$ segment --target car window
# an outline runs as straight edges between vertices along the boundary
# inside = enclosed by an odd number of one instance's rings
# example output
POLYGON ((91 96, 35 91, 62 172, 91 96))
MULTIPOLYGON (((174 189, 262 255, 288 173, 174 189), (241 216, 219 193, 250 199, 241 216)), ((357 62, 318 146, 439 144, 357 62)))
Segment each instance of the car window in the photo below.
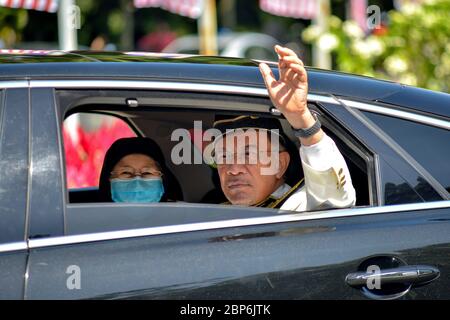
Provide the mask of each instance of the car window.
POLYGON ((381 159, 379 163, 381 179, 383 182, 380 187, 381 189, 381 194, 384 205, 391 205, 400 204, 415 203, 424 202, 424 199, 419 195, 418 191, 422 187, 423 181, 418 181, 417 185, 412 186, 396 171, 384 160, 381 159))
POLYGON ((435 127, 410 121, 365 111, 364 114, 390 136, 418 162, 433 175, 436 180, 440 182, 445 189, 450 192, 450 167, 448 164, 450 157, 450 131, 435 127))
POLYGON ((129 137, 136 137, 135 133, 123 119, 108 115, 84 113, 77 113, 68 117, 63 124, 63 134, 66 165, 67 185, 69 189, 78 188, 98 187, 99 177, 104 157, 106 152, 113 142, 120 138, 129 137))
MULTIPOLYGON (((80 191, 76 188, 94 185, 87 182, 77 184, 70 177, 80 178, 85 174, 77 174, 79 169, 90 171, 81 167, 68 168, 69 202, 66 213, 66 225, 68 234, 76 234, 192 223, 261 216, 278 215, 277 209, 245 208, 236 209, 223 204, 226 200, 222 192, 216 169, 204 162, 202 154, 207 144, 203 139, 206 130, 210 129, 215 121, 234 118, 243 115, 261 115, 278 118, 287 134, 299 148, 299 143, 286 120, 270 113, 271 104, 269 98, 235 96, 222 94, 159 92, 144 91, 140 92, 115 91, 107 92, 103 90, 96 95, 94 91, 89 92, 73 91, 64 93, 65 100, 61 102, 62 114, 76 112, 77 108, 91 114, 106 114, 114 118, 120 117, 125 125, 130 124, 141 136, 152 138, 160 148, 164 156, 166 166, 174 176, 182 191, 176 202, 159 202, 142 204, 130 203, 115 203, 103 200, 101 189, 80 191), (122 103, 131 96, 140 103, 138 108, 131 108, 122 103), (107 102, 99 104, 107 96, 107 102), (82 96, 89 93, 89 99, 82 96), (77 101, 69 101, 71 96, 77 101), (181 151, 176 147, 187 148, 181 151), (85 101, 93 101, 92 105, 85 101), (76 102, 82 101, 83 105, 76 102)), ((353 181, 361 186, 355 186, 359 193, 357 205, 370 205, 369 200, 367 160, 352 150, 354 145, 343 146, 349 143, 325 124, 324 129, 333 137, 347 160, 353 181)), ((72 147, 73 151, 65 150, 67 167, 74 162, 68 157, 73 157, 79 162, 79 151, 72 147)), ((83 155, 96 161, 96 177, 101 170, 105 148, 101 156, 83 155)), ((103 137, 109 147, 118 136, 103 137)), ((292 181, 297 177, 289 177, 289 183, 294 186, 303 176, 299 174, 296 181, 292 181)), ((70 146, 71 141, 65 132, 64 143, 70 146)), ((82 151, 96 152, 95 148, 86 149, 84 145, 82 151)), ((65 123, 64 128, 70 127, 70 123, 65 123)))

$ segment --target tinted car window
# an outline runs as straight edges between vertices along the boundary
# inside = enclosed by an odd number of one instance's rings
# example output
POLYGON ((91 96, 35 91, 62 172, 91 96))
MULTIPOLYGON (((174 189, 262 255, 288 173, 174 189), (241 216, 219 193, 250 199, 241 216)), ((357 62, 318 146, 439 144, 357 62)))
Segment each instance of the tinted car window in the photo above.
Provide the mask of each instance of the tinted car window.
POLYGON ((404 204, 411 203, 424 202, 423 198, 418 194, 417 190, 420 186, 419 182, 416 186, 412 186, 404 179, 385 161, 381 159, 380 164, 380 169, 382 181, 381 192, 385 205, 404 204))
POLYGON ((435 179, 441 183, 447 191, 450 191, 450 167, 448 164, 450 157, 450 131, 443 129, 396 118, 368 112, 364 112, 365 115, 388 134, 418 162, 433 175, 435 179))

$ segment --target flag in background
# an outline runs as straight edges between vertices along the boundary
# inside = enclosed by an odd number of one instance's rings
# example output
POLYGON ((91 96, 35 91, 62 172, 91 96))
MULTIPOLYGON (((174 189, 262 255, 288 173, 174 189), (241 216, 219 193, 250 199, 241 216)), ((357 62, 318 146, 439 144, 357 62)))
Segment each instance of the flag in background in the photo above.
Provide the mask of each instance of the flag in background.
POLYGON ((186 16, 191 18, 196 19, 200 17, 203 11, 204 5, 204 0, 134 0, 134 5, 136 8, 155 7, 159 7, 166 10, 179 15, 186 16))
POLYGON ((367 7, 368 5, 367 0, 351 0, 350 5, 350 9, 351 13, 350 15, 352 20, 356 21, 356 22, 361 28, 366 33, 368 28, 367 23, 367 7))
POLYGON ((0 6, 12 8, 21 8, 25 9, 43 11, 50 12, 52 13, 57 11, 58 7, 58 0, 0 0, 0 6))
POLYGON ((311 19, 315 18, 319 9, 318 6, 318 0, 259 0, 260 9, 274 15, 295 18, 307 19, 311 19))

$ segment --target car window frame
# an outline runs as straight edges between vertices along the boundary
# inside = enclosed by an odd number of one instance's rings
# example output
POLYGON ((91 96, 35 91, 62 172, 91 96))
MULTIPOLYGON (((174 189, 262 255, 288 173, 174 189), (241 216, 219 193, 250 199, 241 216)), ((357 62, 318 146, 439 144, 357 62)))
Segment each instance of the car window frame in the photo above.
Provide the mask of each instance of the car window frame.
MULTIPOLYGON (((407 121, 417 125, 426 126, 431 128, 435 128, 448 131, 448 134, 450 134, 450 119, 448 122, 448 128, 444 128, 435 124, 430 123, 425 123, 417 121, 411 118, 407 119, 403 117, 395 116, 391 114, 382 113, 374 111, 364 110, 359 110, 360 114, 361 112, 367 120, 365 121, 370 121, 372 126, 377 130, 381 130, 388 136, 389 136, 399 153, 404 155, 414 166, 418 168, 417 170, 427 176, 431 177, 431 182, 433 187, 441 189, 442 187, 442 192, 446 191, 448 197, 450 198, 450 193, 442 184, 425 166, 415 159, 411 152, 407 151, 402 145, 396 138, 392 136, 383 129, 373 120, 367 116, 367 113, 371 113, 373 114, 400 120, 401 121, 407 121)), ((427 116, 431 119, 433 119, 431 115, 427 116)))
POLYGON ((393 150, 421 175, 435 190, 438 194, 442 196, 443 200, 450 200, 450 194, 438 180, 408 152, 392 137, 364 114, 363 111, 371 112, 377 114, 393 117, 414 122, 418 124, 423 124, 432 126, 443 129, 450 130, 450 121, 435 117, 431 114, 419 113, 412 110, 406 111, 394 106, 380 103, 355 101, 348 99, 341 99, 342 103, 351 108, 352 112, 356 114, 366 125, 373 132, 382 137, 386 144, 390 146, 393 150))
MULTIPOLYGON (((384 206, 383 181, 382 176, 383 172, 382 167, 382 160, 391 159, 383 162, 390 164, 393 162, 397 163, 395 168, 393 168, 397 175, 407 182, 416 193, 418 192, 413 188, 416 182, 412 180, 413 176, 423 177, 425 181, 436 195, 438 199, 432 201, 449 200, 446 193, 442 192, 442 187, 440 194, 436 189, 435 185, 428 179, 430 175, 427 175, 425 170, 418 170, 418 167, 411 163, 409 154, 399 152, 403 149, 396 148, 396 143, 380 129, 371 125, 370 120, 366 122, 366 118, 359 110, 359 108, 370 109, 375 109, 380 108, 380 103, 370 101, 352 100, 348 97, 333 97, 334 101, 330 101, 324 105, 329 112, 335 115, 337 121, 354 135, 368 147, 375 155, 375 164, 377 187, 379 206, 384 206)), ((431 200, 423 200, 425 202, 431 200)), ((417 195, 422 198, 420 194, 417 195)), ((403 111, 407 114, 410 113, 403 111)))
MULTIPOLYGON (((77 112, 87 112, 89 109, 91 113, 100 113, 109 115, 114 116, 114 108, 110 112, 106 111, 99 106, 95 112, 91 110, 93 110, 93 106, 89 107, 92 102, 100 103, 94 95, 94 98, 82 97, 79 101, 73 101, 68 105, 66 106, 63 104, 58 107, 59 111, 60 121, 77 112)), ((265 112, 261 110, 260 105, 257 109, 259 113, 264 114, 270 115, 276 117, 281 116, 277 109, 274 108, 270 102, 267 95, 260 101, 267 107, 265 112)), ((71 208, 76 210, 77 208, 82 207, 90 204, 76 204, 68 202, 68 193, 66 190, 66 208, 68 208, 67 214, 67 218, 69 221, 70 210, 71 208)), ((313 111, 319 115, 326 116, 320 108, 322 107, 315 102, 311 102, 310 106, 313 111)), ((122 90, 121 94, 119 89, 117 91, 115 97, 116 98, 123 102, 124 95, 131 96, 127 90, 122 90)), ((238 108, 234 108, 231 110, 224 109, 229 112, 237 113, 241 112, 245 113, 252 112, 246 109, 240 110, 238 108)), ((345 143, 351 141, 347 138, 345 138, 345 133, 341 130, 338 134, 339 139, 341 139, 345 143)), ((361 150, 354 145, 358 142, 353 141, 350 148, 355 149, 359 151, 359 156, 361 156, 361 150)), ((196 205, 203 206, 206 204, 200 203, 193 203, 189 205, 196 205)), ((245 98, 252 101, 256 98, 249 96, 245 98)), ((179 110, 171 105, 169 108, 174 111, 179 110)), ((276 215, 280 213, 272 209, 273 211, 271 215, 276 215)), ((70 232, 71 227, 69 226, 67 221, 66 225, 70 232)), ((331 123, 330 120, 325 120, 324 123, 331 123)), ((73 95, 77 96, 76 91, 73 91, 73 95)), ((198 92, 197 92, 193 95, 203 94, 198 92)), ((145 93, 145 91, 140 91, 139 94, 145 93)), ((167 95, 167 92, 163 92, 162 95, 167 95)), ((99 205, 99 211, 102 205, 97 204, 95 205, 99 205)), ((205 107, 206 111, 211 108, 205 107)), ((92 90, 92 92, 96 93, 96 90, 92 90)), ((58 95, 58 89, 55 94, 58 95)), ((153 95, 150 91, 150 97, 153 95)), ((235 98, 238 100, 241 98, 237 97, 235 98)), ((203 108, 201 108, 194 108, 199 110, 203 108)), ((134 92, 137 97, 138 93, 134 92)), ((111 99, 107 100, 111 103, 111 99)), ((108 204, 104 204, 104 206, 108 206, 108 204)), ((69 103, 66 100, 65 104, 69 103)), ((97 91, 102 89, 100 87, 97 91)), ((213 109, 217 112, 219 110, 213 109)), ((260 215, 263 215, 262 211, 260 215)), ((139 100, 142 102, 143 99, 139 100)), ((220 210, 220 207, 217 208, 220 210)))

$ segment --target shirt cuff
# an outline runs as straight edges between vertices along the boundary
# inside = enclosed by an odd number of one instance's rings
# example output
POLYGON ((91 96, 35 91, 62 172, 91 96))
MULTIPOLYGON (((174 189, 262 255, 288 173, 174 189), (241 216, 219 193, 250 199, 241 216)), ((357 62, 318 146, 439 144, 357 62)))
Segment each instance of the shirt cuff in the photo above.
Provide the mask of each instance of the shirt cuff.
POLYGON ((337 157, 337 148, 333 140, 328 136, 325 133, 320 141, 313 145, 300 147, 300 156, 303 162, 307 164, 315 170, 320 171, 325 171, 330 169, 336 161, 337 157))

